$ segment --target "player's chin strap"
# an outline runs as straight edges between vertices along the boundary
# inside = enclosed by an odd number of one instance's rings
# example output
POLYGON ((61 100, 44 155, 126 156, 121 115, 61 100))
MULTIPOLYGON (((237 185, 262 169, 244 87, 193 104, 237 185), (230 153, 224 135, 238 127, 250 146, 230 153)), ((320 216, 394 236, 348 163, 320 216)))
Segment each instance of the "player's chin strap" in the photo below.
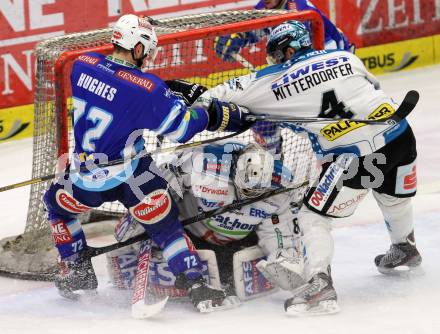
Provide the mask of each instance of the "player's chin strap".
POLYGON ((236 132, 233 132, 223 137, 217 137, 199 141, 196 141, 166 148, 159 148, 151 152, 143 151, 137 154, 127 158, 116 159, 105 163, 91 164, 82 168, 65 172, 56 173, 43 176, 24 181, 6 186, 0 187, 0 193, 6 191, 34 184, 64 177, 65 175, 83 172, 90 172, 90 169, 105 168, 126 163, 131 160, 143 158, 143 157, 173 152, 209 144, 217 141, 224 140, 237 136, 249 130, 250 125, 236 132))
POLYGON ((245 116, 245 120, 252 122, 258 121, 281 122, 304 123, 331 123, 343 121, 353 122, 357 122, 372 125, 394 125, 407 117, 415 107, 419 99, 419 93, 414 90, 410 90, 406 95, 404 99, 398 108, 394 113, 376 118, 371 117, 370 119, 353 119, 355 118, 347 119, 321 118, 317 117, 297 117, 283 116, 261 115, 254 115, 250 114, 245 116))
MULTIPOLYGON (((295 190, 306 186, 310 183, 308 180, 294 186, 287 188, 278 188, 268 191, 257 197, 249 198, 236 202, 230 204, 216 209, 201 213, 197 215, 184 220, 180 223, 184 226, 192 224, 232 210, 237 210, 247 205, 264 200, 272 196, 295 190)), ((95 247, 87 246, 86 256, 93 257, 118 249, 149 238, 148 234, 144 233, 121 242, 102 247, 95 247)))

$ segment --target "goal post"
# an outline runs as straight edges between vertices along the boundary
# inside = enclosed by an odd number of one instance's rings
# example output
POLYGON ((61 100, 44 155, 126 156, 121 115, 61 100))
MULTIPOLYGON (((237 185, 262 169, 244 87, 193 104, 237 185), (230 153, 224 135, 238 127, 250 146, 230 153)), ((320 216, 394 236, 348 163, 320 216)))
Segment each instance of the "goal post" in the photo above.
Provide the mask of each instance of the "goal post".
MULTIPOLYGON (((266 66, 265 51, 267 30, 287 20, 309 21, 315 48, 322 49, 324 44, 324 30, 321 17, 314 11, 292 12, 281 10, 250 10, 199 14, 161 20, 154 23, 159 41, 159 52, 155 62, 146 69, 164 80, 184 79, 211 87, 224 82, 230 78, 248 73, 250 69, 245 67, 246 62, 254 68, 259 69, 266 66), (246 46, 240 52, 240 56, 247 62, 225 61, 216 55, 214 43, 216 37, 237 33, 256 32, 265 32, 256 44, 246 46)), ((34 104, 34 127, 32 179, 62 170, 68 161, 59 157, 68 157, 74 147, 70 121, 72 110, 70 81, 70 73, 73 61, 85 52, 112 53, 113 46, 109 43, 112 29, 108 28, 56 37, 39 43, 36 50, 37 65, 34 104)), ((26 226, 23 234, 0 240, 0 274, 27 279, 49 280, 53 278, 56 267, 56 251, 53 246, 51 235, 42 200, 42 196, 50 183, 43 182, 31 186, 26 226)), ((306 179, 312 169, 312 151, 308 139, 297 135, 293 131, 283 130, 283 155, 295 157, 295 173, 303 173, 306 179)), ((118 203, 111 203, 99 208, 99 212, 104 212, 111 215, 120 215, 125 209, 118 203)), ((146 139, 146 146, 157 147, 156 138, 153 133, 146 131, 144 135, 146 139)), ((245 143, 255 140, 249 132, 236 139, 245 143)), ((194 140, 212 138, 219 134, 203 133, 194 140)), ((165 141, 161 145, 165 147, 175 144, 165 141)), ((83 221, 89 220, 89 216, 83 217, 83 221)))

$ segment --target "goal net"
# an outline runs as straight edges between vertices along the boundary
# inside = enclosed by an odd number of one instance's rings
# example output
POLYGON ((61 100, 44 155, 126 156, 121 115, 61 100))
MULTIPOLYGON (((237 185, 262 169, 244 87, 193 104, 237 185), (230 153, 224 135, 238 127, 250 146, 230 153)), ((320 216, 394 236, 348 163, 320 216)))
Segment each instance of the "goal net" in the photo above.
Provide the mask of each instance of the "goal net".
MULTIPOLYGON (((154 23, 159 39, 159 52, 155 62, 146 69, 165 80, 182 79, 212 87, 234 77, 260 69, 266 65, 265 53, 266 37, 271 28, 287 20, 294 19, 309 22, 315 48, 323 49, 323 25, 320 17, 313 11, 289 12, 281 10, 250 10, 207 13, 160 20, 154 23), (224 61, 215 53, 215 38, 235 33, 244 34, 248 32, 257 32, 260 37, 258 43, 245 46, 234 61, 224 61)), ((111 53, 113 47, 109 43, 112 29, 108 28, 56 37, 39 43, 36 49, 37 67, 34 103, 35 107, 33 149, 32 179, 62 171, 69 159, 58 159, 69 155, 74 145, 71 124, 72 104, 69 78, 73 61, 82 54, 92 51, 107 54, 111 53)), ((27 279, 51 280, 56 270, 56 251, 54 247, 42 200, 42 196, 51 182, 42 182, 31 186, 26 226, 23 234, 0 240, 0 274, 27 279)), ((292 129, 283 128, 281 132, 283 161, 295 176, 295 182, 299 183, 309 179, 314 167, 313 153, 308 139, 295 133, 292 129)), ((124 212, 124 207, 118 202, 107 204, 81 218, 83 222, 89 222, 98 214, 117 216, 124 212)), ((169 147, 176 144, 165 141, 158 142, 154 133, 145 131, 146 150, 153 150, 159 147, 169 147)), ((255 141, 256 137, 248 131, 232 139, 244 143, 255 141)), ((193 139, 197 141, 226 135, 225 134, 204 132, 193 139)))

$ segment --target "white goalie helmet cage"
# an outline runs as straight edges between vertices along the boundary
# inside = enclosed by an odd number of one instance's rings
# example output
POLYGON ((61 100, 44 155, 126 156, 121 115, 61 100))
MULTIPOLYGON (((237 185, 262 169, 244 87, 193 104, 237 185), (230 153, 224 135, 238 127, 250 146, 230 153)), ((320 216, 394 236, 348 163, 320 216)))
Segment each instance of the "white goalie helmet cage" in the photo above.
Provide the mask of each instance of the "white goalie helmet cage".
POLYGON ((274 167, 274 159, 273 155, 256 144, 253 143, 246 146, 239 154, 236 161, 234 180, 233 180, 237 190, 237 193, 242 197, 255 197, 265 192, 271 185, 272 178, 274 167))
POLYGON ((132 14, 128 14, 120 17, 113 28, 113 33, 111 39, 111 43, 132 52, 134 59, 141 60, 148 57, 149 61, 153 62, 156 57, 158 50, 157 46, 158 44, 158 38, 153 27, 147 18, 143 18, 132 14), (140 44, 142 50, 139 58, 135 57, 135 48, 139 47, 140 44))

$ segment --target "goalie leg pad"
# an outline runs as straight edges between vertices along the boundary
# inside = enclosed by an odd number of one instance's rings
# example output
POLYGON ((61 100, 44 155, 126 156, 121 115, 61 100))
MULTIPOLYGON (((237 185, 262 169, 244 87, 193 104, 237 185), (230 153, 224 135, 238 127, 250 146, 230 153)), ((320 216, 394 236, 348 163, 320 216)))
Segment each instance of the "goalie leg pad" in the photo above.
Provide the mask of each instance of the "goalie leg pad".
POLYGON ((257 298, 276 291, 277 290, 257 268, 257 263, 265 259, 264 254, 260 247, 256 246, 248 247, 235 253, 233 257, 234 284, 237 297, 242 301, 257 298))

